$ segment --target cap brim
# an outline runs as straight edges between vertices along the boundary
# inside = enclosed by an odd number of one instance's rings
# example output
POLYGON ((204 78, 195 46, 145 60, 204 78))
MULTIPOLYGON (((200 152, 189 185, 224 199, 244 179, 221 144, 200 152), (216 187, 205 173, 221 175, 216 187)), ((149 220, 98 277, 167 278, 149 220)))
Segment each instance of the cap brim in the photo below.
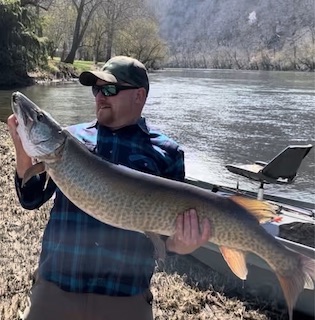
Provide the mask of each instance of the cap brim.
POLYGON ((79 82, 83 85, 87 86, 91 86, 95 85, 98 79, 103 80, 107 82, 113 83, 117 83, 118 81, 115 76, 107 72, 101 71, 85 71, 81 73, 79 77, 79 82))

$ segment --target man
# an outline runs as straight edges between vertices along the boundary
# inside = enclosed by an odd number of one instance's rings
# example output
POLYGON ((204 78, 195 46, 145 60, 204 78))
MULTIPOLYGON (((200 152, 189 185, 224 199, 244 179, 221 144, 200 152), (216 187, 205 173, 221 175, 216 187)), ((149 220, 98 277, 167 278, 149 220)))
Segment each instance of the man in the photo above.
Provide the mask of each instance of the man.
MULTIPOLYGON (((43 236, 42 247, 37 275, 30 296, 30 306, 25 312, 23 318, 28 320, 49 319, 100 319, 104 320, 129 319, 146 320, 153 319, 151 302, 152 296, 149 287, 155 264, 153 243, 144 234, 116 228, 102 223, 86 214, 67 199, 50 179, 45 187, 45 174, 34 177, 22 188, 21 181, 25 172, 32 164, 32 159, 28 157, 22 146, 16 130, 18 124, 13 114, 8 119, 8 127, 16 149, 16 189, 22 206, 28 209, 38 208, 55 193, 54 204, 43 236)), ((149 83, 145 66, 137 60, 122 56, 118 56, 109 60, 100 71, 83 72, 79 79, 81 84, 91 86, 96 104, 96 121, 72 126, 67 129, 93 152, 106 160, 148 173, 178 180, 184 180, 184 164, 183 153, 175 142, 159 132, 149 129, 141 115, 149 90, 149 83)), ((190 253, 209 240, 210 228, 208 220, 203 221, 201 230, 196 212, 188 207, 187 212, 178 214, 175 234, 164 242, 168 251, 184 254, 190 253)))

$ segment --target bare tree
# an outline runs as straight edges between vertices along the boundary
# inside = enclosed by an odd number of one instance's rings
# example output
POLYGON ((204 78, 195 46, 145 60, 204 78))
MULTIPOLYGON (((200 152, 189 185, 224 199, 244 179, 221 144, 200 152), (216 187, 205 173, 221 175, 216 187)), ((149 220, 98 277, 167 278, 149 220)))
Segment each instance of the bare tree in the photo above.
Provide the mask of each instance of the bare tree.
POLYGON ((95 64, 104 59, 105 53, 104 54, 105 45, 107 37, 107 27, 106 18, 103 11, 102 7, 100 6, 93 16, 92 20, 89 25, 83 40, 82 43, 82 48, 81 52, 85 60, 93 60, 95 64))
POLYGON ((48 54, 53 58, 57 50, 61 50, 61 61, 65 58, 67 51, 67 45, 68 39, 72 38, 72 32, 73 26, 75 22, 76 17, 76 13, 73 7, 63 0, 55 0, 53 4, 49 9, 48 12, 44 12, 42 16, 43 34, 49 39, 50 43, 48 54))
POLYGON ((77 50, 78 49, 88 26, 89 22, 95 11, 103 1, 99 0, 72 0, 72 3, 77 13, 76 20, 73 33, 73 37, 71 47, 69 52, 67 56, 64 60, 64 62, 69 63, 73 63, 74 61, 77 50))
POLYGON ((106 47, 105 60, 111 59, 112 53, 114 40, 118 30, 122 29, 123 27, 133 19, 137 18, 142 17, 146 14, 142 0, 107 0, 102 2, 102 6, 105 17, 106 33, 106 47))
POLYGON ((158 27, 155 21, 150 19, 139 19, 130 22, 123 31, 120 31, 116 41, 116 50, 121 54, 134 57, 141 61, 149 68, 155 69, 166 57, 167 47, 160 37, 158 33, 158 27))
POLYGON ((46 11, 49 9, 52 4, 54 0, 21 0, 21 6, 25 6, 29 5, 42 9, 46 11))

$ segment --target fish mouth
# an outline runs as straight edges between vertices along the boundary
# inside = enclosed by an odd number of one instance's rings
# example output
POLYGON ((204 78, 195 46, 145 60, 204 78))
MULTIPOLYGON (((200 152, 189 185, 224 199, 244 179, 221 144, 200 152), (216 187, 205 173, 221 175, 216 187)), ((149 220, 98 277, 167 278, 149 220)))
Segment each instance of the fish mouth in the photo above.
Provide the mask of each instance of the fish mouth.
POLYGON ((23 102, 21 99, 21 94, 18 92, 14 92, 12 95, 12 102, 11 100, 12 109, 17 119, 19 125, 23 125, 28 128, 32 126, 33 120, 32 116, 28 107, 23 102))
POLYGON ((13 111, 18 118, 18 120, 23 120, 24 124, 26 125, 32 123, 40 112, 40 110, 34 103, 21 93, 19 92, 14 92, 12 95, 12 103, 11 101, 12 109, 13 111))
POLYGON ((12 94, 11 103, 12 109, 18 120, 22 120, 25 126, 29 127, 33 124, 38 123, 45 122, 45 120, 49 120, 50 123, 55 125, 56 127, 60 127, 58 123, 50 116, 50 114, 39 108, 34 102, 29 99, 23 94, 17 91, 12 94))
POLYGON ((18 125, 17 128, 17 132, 19 135, 24 149, 29 156, 33 158, 37 158, 51 157, 51 155, 65 143, 66 136, 58 122, 51 117, 50 114, 41 109, 33 102, 20 92, 14 92, 11 97, 11 101, 12 109, 16 117, 18 125))
POLYGON ((15 114, 19 114, 20 112, 19 96, 18 92, 14 92, 12 95, 11 100, 11 105, 12 109, 15 114))

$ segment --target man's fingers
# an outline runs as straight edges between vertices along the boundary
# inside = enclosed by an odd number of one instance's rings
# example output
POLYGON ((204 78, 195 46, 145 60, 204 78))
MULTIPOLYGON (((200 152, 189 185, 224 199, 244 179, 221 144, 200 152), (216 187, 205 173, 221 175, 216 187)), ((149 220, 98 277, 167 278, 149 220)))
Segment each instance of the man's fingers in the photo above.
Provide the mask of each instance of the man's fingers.
POLYGON ((209 220, 206 217, 204 220, 203 218, 202 225, 202 233, 201 235, 202 243, 209 241, 209 239, 211 235, 211 228, 209 220))
POLYGON ((16 128, 17 124, 16 116, 13 114, 12 114, 8 117, 7 122, 8 127, 12 128, 16 128))
POLYGON ((13 114, 9 116, 7 120, 7 124, 9 132, 12 138, 14 139, 18 138, 18 135, 16 129, 18 124, 16 118, 14 114, 13 114))
POLYGON ((183 239, 184 222, 184 214, 180 214, 177 216, 176 223, 176 232, 175 232, 178 239, 181 240, 183 239))
POLYGON ((176 219, 175 234, 167 239, 167 244, 168 250, 182 254, 187 254, 192 252, 209 241, 211 233, 210 223, 208 219, 203 219, 201 225, 199 222, 199 218, 197 213, 195 209, 190 209, 181 214, 178 215, 176 219))
POLYGON ((210 234, 210 224, 208 219, 203 220, 201 226, 200 224, 198 215, 195 209, 190 209, 181 214, 179 214, 176 219, 176 234, 183 239, 189 240, 193 239, 197 240, 206 237, 210 234))
POLYGON ((183 237, 186 241, 191 238, 191 227, 190 229, 191 223, 191 217, 190 210, 189 210, 184 213, 183 232, 183 237))
POLYGON ((196 244, 199 242, 200 234, 199 220, 196 210, 192 209, 190 211, 190 227, 189 225, 191 232, 191 241, 194 243, 192 244, 196 244))

